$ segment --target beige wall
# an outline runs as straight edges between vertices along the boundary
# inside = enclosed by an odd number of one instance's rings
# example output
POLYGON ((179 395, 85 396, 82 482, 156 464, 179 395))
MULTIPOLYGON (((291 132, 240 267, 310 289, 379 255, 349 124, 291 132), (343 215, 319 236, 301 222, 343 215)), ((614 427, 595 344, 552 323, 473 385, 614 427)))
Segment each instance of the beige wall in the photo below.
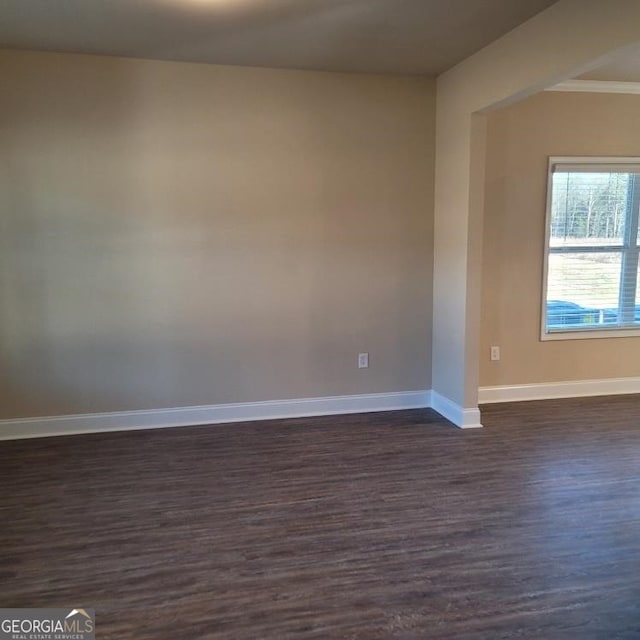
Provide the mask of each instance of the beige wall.
POLYGON ((0 418, 166 407, 345 394, 426 389, 430 387, 433 172, 434 82, 425 79, 267 70, 67 55, 4 51, 0 61, 0 418), (358 371, 355 360, 359 351, 371 352, 371 368, 358 371))
POLYGON ((618 338, 540 342, 540 324, 548 157, 553 155, 566 156, 629 156, 638 155, 640 147, 640 96, 573 93, 544 93, 491 114, 488 118, 481 327, 481 385, 486 386, 640 376, 640 338, 618 338), (489 362, 489 345, 501 346, 501 361, 489 362))

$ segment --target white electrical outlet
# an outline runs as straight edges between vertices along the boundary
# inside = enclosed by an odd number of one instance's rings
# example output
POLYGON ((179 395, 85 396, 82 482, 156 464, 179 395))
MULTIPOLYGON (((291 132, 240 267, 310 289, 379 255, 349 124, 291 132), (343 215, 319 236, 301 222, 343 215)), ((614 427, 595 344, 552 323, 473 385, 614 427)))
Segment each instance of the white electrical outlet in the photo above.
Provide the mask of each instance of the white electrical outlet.
POLYGON ((491 361, 499 361, 500 359, 500 347, 498 346, 491 346, 490 349, 490 357, 491 361))
POLYGON ((367 353, 361 353, 359 354, 358 355, 358 368, 368 368, 369 366, 369 354, 367 353))

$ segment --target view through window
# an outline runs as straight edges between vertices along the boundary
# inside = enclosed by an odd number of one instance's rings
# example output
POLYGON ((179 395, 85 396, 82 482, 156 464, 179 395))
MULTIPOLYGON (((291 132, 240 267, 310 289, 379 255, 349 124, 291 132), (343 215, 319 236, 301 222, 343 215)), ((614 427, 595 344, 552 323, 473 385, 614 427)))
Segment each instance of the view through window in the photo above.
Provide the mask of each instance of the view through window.
POLYGON ((638 221, 640 205, 640 158, 551 158, 550 163, 544 305, 543 312, 543 339, 566 337, 601 337, 607 335, 625 335, 640 329, 640 303, 638 269, 639 242, 638 221))

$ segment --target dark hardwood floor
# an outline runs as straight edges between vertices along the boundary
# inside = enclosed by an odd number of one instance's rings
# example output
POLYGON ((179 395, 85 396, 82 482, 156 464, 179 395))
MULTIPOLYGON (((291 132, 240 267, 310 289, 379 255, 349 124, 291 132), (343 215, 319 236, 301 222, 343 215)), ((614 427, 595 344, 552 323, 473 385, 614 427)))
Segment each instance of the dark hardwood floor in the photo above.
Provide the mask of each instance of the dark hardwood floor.
POLYGON ((461 432, 428 410, 54 438, 0 443, 0 607, 95 607, 98 638, 106 640, 257 640, 318 639, 329 640, 446 639, 607 640, 640 638, 640 396, 623 396, 487 406, 483 412, 484 430, 461 432))

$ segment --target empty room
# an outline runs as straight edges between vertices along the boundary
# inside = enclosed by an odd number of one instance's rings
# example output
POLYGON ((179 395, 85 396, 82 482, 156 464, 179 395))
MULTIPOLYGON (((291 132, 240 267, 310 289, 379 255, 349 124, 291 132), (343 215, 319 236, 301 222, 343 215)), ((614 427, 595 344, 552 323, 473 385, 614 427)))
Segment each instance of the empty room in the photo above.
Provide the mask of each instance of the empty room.
POLYGON ((640 637, 640 2, 631 0, 0 0, 0 620, 0 638, 28 640, 311 639, 334 640, 632 640, 640 637))

